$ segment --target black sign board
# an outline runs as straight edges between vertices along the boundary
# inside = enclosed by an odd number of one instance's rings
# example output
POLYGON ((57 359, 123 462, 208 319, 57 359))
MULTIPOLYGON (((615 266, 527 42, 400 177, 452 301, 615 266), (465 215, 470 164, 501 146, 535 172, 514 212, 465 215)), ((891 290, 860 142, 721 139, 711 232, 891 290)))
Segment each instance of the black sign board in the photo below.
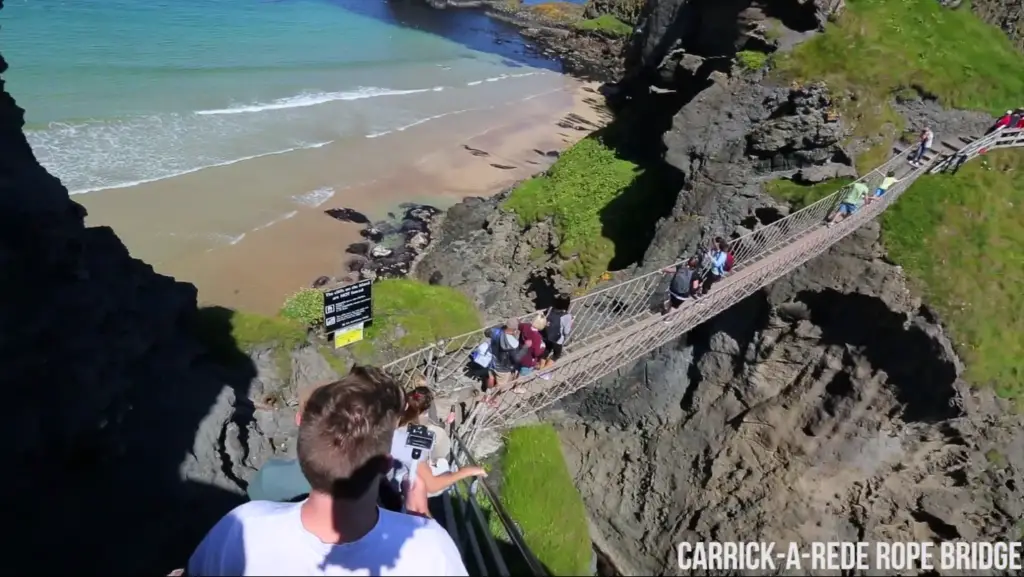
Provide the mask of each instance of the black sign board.
POLYGON ((372 325, 372 309, 371 294, 372 280, 366 279, 353 284, 329 290, 324 293, 324 328, 326 333, 331 333, 363 322, 366 328, 372 325))

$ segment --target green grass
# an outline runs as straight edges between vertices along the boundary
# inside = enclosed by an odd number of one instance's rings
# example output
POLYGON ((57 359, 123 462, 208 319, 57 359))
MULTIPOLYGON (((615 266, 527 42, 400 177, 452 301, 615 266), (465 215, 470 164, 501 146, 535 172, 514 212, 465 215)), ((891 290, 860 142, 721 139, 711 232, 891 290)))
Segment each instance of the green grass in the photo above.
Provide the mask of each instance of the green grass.
POLYGON ((592 550, 585 507, 566 466, 557 433, 549 424, 516 428, 508 433, 501 468, 503 477, 501 499, 510 516, 519 524, 527 544, 536 556, 553 575, 589 575, 592 550))
POLYGON ((567 23, 575 21, 582 17, 583 10, 583 6, 577 3, 560 1, 553 1, 528 6, 528 9, 535 15, 548 20, 559 23, 567 23))
POLYGON ((610 14, 603 14, 595 18, 583 20, 574 24, 575 27, 580 30, 599 33, 611 37, 625 37, 630 35, 633 31, 633 27, 610 14))
MULTIPOLYGON (((552 217, 559 239, 558 254, 565 259, 573 259, 562 269, 567 275, 580 278, 593 278, 604 273, 615 256, 616 246, 606 228, 607 215, 602 216, 609 204, 621 197, 642 173, 638 166, 629 160, 622 159, 595 134, 583 139, 564 153, 546 174, 525 181, 513 191, 503 205, 504 209, 514 211, 523 227, 552 217)), ((620 208, 616 212, 625 216, 627 212, 620 208)))
POLYGON ((936 0, 848 0, 844 11, 837 21, 826 25, 826 32, 796 47, 791 53, 778 55, 774 60, 774 69, 785 79, 804 82, 824 80, 839 99, 839 109, 846 121, 854 125, 854 137, 878 138, 867 159, 858 159, 858 169, 871 168, 888 156, 895 137, 905 129, 904 123, 889 105, 890 95, 903 94, 911 87, 938 98, 944 106, 1000 113, 1019 105, 1024 89, 1024 58, 1000 30, 981 21, 966 6, 956 10, 943 9, 936 0))
POLYGON ((208 349, 215 359, 227 365, 235 365, 249 360, 247 353, 260 346, 272 345, 274 349, 279 375, 283 380, 289 378, 291 370, 291 358, 289 352, 306 342, 307 330, 303 323, 279 317, 271 317, 238 311, 222 307, 213 306, 200 308, 194 322, 193 332, 208 349))
MULTIPOLYGON (((443 338, 465 333, 481 327, 477 309, 465 295, 448 287, 434 286, 408 279, 385 279, 372 284, 374 324, 365 331, 364 340, 346 347, 359 362, 380 364, 443 338)), ((281 379, 288 380, 291 370, 290 352, 307 342, 307 330, 303 323, 280 316, 270 317, 219 307, 207 307, 199 310, 193 331, 219 362, 229 365, 247 362, 247 353, 261 346, 273 346, 281 379)), ((334 353, 332 343, 318 346, 318 350, 335 372, 343 376, 349 370, 350 360, 334 353)))
POLYGON ((950 10, 942 7, 935 0, 848 0, 845 10, 836 23, 826 25, 826 32, 795 48, 790 55, 781 55, 777 62, 779 70, 801 79, 824 79, 835 88, 855 88, 859 94, 868 91, 876 95, 888 95, 904 87, 917 86, 936 97, 946 106, 999 113, 1019 105, 1024 89, 1024 58, 998 28, 984 23, 968 9, 950 10))
POLYGON ((744 69, 750 71, 758 71, 764 67, 768 59, 768 55, 762 52, 750 50, 745 50, 737 53, 736 58, 737 63, 744 69))
POLYGON ((1024 242, 1024 151, 1011 150, 993 152, 964 166, 957 175, 931 175, 920 178, 883 216, 884 241, 890 257, 905 268, 915 288, 941 313, 959 353, 966 362, 965 380, 977 386, 991 386, 1001 396, 1015 401, 1019 408, 1024 405, 1024 242))
POLYGON ((853 181, 849 178, 836 178, 813 185, 802 185, 787 179, 778 179, 765 184, 765 191, 778 200, 788 203, 795 210, 801 209, 835 192, 853 181))
POLYGON ((409 279, 383 279, 374 283, 372 291, 373 313, 373 325, 365 330, 365 339, 348 347, 360 362, 382 362, 390 360, 399 354, 413 351, 443 338, 454 336, 481 328, 481 321, 478 311, 470 299, 459 291, 448 287, 432 285, 409 279))

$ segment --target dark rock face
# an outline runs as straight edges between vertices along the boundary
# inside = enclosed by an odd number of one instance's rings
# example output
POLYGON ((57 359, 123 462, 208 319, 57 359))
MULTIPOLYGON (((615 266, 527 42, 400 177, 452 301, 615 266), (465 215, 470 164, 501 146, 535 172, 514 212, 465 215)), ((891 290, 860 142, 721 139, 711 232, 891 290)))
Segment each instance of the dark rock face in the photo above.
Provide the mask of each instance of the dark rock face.
POLYGON ((347 253, 354 255, 348 262, 348 269, 356 275, 351 280, 385 278, 398 278, 407 276, 421 253, 430 245, 434 220, 442 212, 433 206, 405 203, 400 207, 404 209, 403 217, 372 223, 363 215, 349 209, 335 209, 334 217, 343 220, 368 224, 361 234, 371 242, 354 243, 346 249, 347 253))
POLYGON ((971 6, 975 13, 987 22, 1001 28, 1010 38, 1018 48, 1024 50, 1024 5, 1015 0, 972 0, 971 6))
POLYGON ((415 268, 414 275, 422 281, 458 288, 472 298, 489 319, 513 316, 548 306, 542 300, 552 297, 558 290, 569 290, 568 284, 556 275, 555 269, 537 261, 536 253, 556 247, 553 228, 543 223, 523 232, 514 215, 497 210, 504 195, 491 199, 467 198, 447 211, 440 224, 438 237, 415 268))
POLYGON ((566 455, 599 532, 594 539, 624 574, 676 574, 664 552, 683 540, 772 540, 776 541, 952 539, 998 540, 1019 530, 1014 525, 1024 512, 1024 439, 1017 433, 1024 422, 988 392, 975 392, 958 378, 961 366, 939 324, 908 292, 898 268, 882 260, 877 224, 871 224, 802 268, 697 329, 684 339, 563 402, 560 420, 566 455))
POLYGON ((674 78, 687 79, 688 73, 676 73, 677 64, 683 62, 692 67, 692 57, 703 59, 730 58, 738 51, 749 47, 763 50, 769 47, 762 23, 768 15, 779 19, 787 29, 798 32, 810 31, 819 28, 834 14, 838 13, 844 6, 843 0, 706 0, 648 0, 642 12, 626 53, 627 80, 630 84, 669 86, 674 78), (682 58, 683 53, 691 56, 689 63, 682 58))
MULTIPOLYGON (((133 258, 109 227, 84 227, 85 209, 71 200, 62 184, 38 164, 22 132, 24 114, 5 90, 0 90, 0 268, 3 272, 0 304, 0 381, 12 410, 1 426, 9 451, 0 496, 6 529, 5 567, 10 572, 37 571, 43 565, 56 572, 154 573, 178 567, 213 521, 239 501, 240 490, 230 466, 233 453, 217 441, 232 437, 229 429, 245 423, 245 399, 255 367, 243 361, 235 371, 220 371, 209 365, 187 330, 197 312, 195 287, 155 273, 149 265, 133 258)), ((226 319, 208 318, 206 334, 224 339, 230 329, 226 319)), ((0 73, 8 67, 0 58, 0 73)))

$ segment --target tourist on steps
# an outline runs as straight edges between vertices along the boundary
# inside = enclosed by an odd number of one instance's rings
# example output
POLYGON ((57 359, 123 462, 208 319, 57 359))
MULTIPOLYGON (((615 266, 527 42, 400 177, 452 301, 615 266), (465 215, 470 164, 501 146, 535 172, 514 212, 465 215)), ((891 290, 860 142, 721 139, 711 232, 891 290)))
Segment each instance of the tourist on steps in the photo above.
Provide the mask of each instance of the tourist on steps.
POLYGON ((569 294, 561 294, 555 297, 553 304, 546 316, 547 325, 543 333, 545 349, 540 368, 546 368, 558 360, 562 355, 565 344, 572 330, 573 318, 569 311, 571 300, 569 294))
POLYGON ((891 170, 887 172, 885 177, 876 189, 873 196, 867 197, 867 202, 869 203, 878 198, 882 197, 891 186, 899 182, 899 179, 895 179, 895 171, 891 170))
POLYGON ((865 201, 869 193, 866 185, 858 181, 849 186, 846 193, 828 224, 829 228, 856 212, 865 201))
POLYGON ((429 423, 427 415, 434 401, 434 394, 427 386, 418 386, 407 394, 405 408, 392 441, 392 454, 397 454, 404 445, 406 438, 405 432, 409 424, 423 424, 434 433, 434 445, 427 460, 419 462, 416 473, 418 482, 424 483, 429 498, 447 491, 454 484, 464 479, 476 476, 486 476, 485 470, 476 466, 464 467, 455 472, 450 472, 447 458, 450 447, 450 440, 446 431, 442 428, 429 423))
POLYGON ((932 147, 934 135, 929 126, 926 126, 920 135, 917 147, 908 158, 909 163, 915 167, 920 167, 920 164, 928 150, 932 147))
POLYGON ((186 574, 198 576, 299 575, 375 574, 380 575, 468 575, 456 546, 446 531, 428 516, 425 484, 414 480, 403 484, 406 509, 416 515, 386 511, 377 505, 382 478, 391 468, 390 452, 392 439, 405 405, 404 392, 391 378, 378 369, 357 367, 342 379, 315 389, 303 408, 298 437, 298 462, 311 487, 310 495, 300 503, 250 502, 233 509, 210 530, 189 559, 186 574))
POLYGON ((987 130, 985 134, 987 135, 1004 128, 1010 127, 1010 119, 1013 114, 1013 110, 1007 110, 1005 114, 1001 117, 987 130))

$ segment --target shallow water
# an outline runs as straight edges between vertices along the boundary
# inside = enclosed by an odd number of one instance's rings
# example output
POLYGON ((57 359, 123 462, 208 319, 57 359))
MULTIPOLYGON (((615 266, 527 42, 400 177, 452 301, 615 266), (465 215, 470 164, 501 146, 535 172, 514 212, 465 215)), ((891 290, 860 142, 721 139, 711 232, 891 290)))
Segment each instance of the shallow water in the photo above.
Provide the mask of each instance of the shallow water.
POLYGON ((532 57, 503 23, 493 22, 476 11, 434 11, 407 0, 66 0, 8 0, 0 16, 10 91, 27 111, 27 134, 40 161, 75 194, 162 180, 213 166, 320 147, 335 142, 378 137, 455 114, 543 92, 553 63, 532 57))

